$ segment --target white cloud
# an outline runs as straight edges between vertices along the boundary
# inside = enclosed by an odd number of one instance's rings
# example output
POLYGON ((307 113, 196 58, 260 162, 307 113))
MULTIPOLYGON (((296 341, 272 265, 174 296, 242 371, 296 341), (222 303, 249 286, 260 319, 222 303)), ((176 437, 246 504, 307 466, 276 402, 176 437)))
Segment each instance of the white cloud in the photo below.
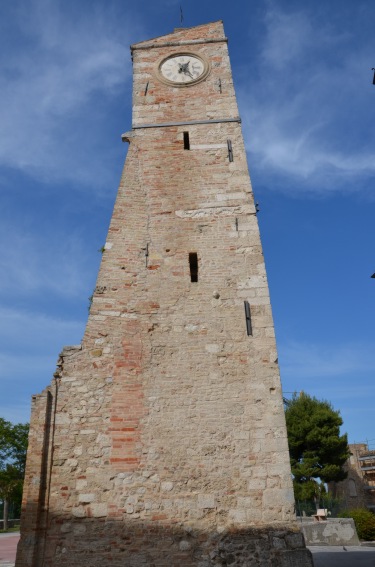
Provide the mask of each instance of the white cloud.
POLYGON ((294 341, 290 341, 286 343, 280 342, 278 346, 280 354, 280 362, 283 376, 289 381, 293 380, 297 383, 304 383, 309 382, 313 384, 319 383, 319 389, 321 389, 324 382, 327 378, 354 376, 358 378, 360 374, 373 372, 374 365, 372 351, 372 346, 363 344, 349 343, 337 346, 318 344, 311 344, 294 341))
POLYGON ((273 66, 277 69, 281 69, 291 62, 300 58, 301 51, 310 44, 313 36, 313 30, 310 22, 302 12, 289 14, 285 13, 273 8, 271 4, 266 14, 265 21, 267 29, 267 37, 266 41, 263 45, 261 56, 264 64, 273 66))
POLYGON ((293 391, 297 394, 301 391, 320 400, 326 400, 331 403, 334 409, 340 411, 343 421, 342 432, 349 432, 351 442, 362 439, 372 433, 365 433, 364 424, 371 423, 373 412, 373 403, 375 392, 375 385, 372 380, 374 372, 373 357, 373 345, 362 343, 351 343, 335 345, 329 344, 312 344, 295 341, 290 341, 286 343, 279 342, 278 347, 280 354, 280 366, 284 397, 291 399, 293 391))
POLYGON ((76 232, 71 230, 62 234, 56 229, 52 234, 34 233, 16 224, 3 223, 0 229, 0 240, 5 244, 0 255, 0 271, 2 275, 0 282, 0 291, 24 296, 35 292, 39 294, 48 292, 60 295, 62 297, 84 296, 91 283, 92 271, 82 237, 76 232))
POLYGON ((0 319, 2 323, 0 330, 0 416, 13 422, 24 422, 29 420, 30 411, 31 395, 40 393, 52 380, 59 354, 64 346, 74 344, 79 344, 82 338, 84 330, 84 321, 75 320, 68 320, 67 318, 51 317, 35 310, 30 311, 0 307, 0 319))
POLYGON ((359 182, 375 175, 375 139, 368 127, 368 114, 373 104, 369 97, 371 87, 370 80, 367 42, 356 41, 339 29, 322 22, 322 13, 319 20, 306 11, 291 12, 285 13, 271 3, 265 19, 266 31, 261 43, 261 51, 256 63, 260 66, 245 78, 239 90, 239 99, 250 155, 250 163, 255 165, 266 186, 293 192, 302 190, 319 193, 334 191, 354 192, 363 189, 359 182))
POLYGON ((3 354, 2 359, 1 370, 2 376, 6 377, 4 369, 19 368, 22 363, 22 357, 18 354, 22 351, 27 359, 34 356, 39 358, 37 365, 31 363, 29 366, 33 371, 43 367, 46 359, 40 358, 42 354, 54 352, 56 342, 61 349, 65 343, 65 339, 69 338, 69 344, 80 341, 83 330, 83 322, 76 320, 69 320, 63 317, 59 318, 49 316, 34 310, 30 311, 0 307, 0 319, 2 323, 0 327, 0 343, 3 347, 8 343, 13 345, 13 351, 16 350, 16 355, 13 355, 11 350, 3 354))
POLYGON ((56 352, 55 357, 49 356, 25 355, 24 353, 12 355, 4 355, 0 353, 0 379, 3 390, 6 384, 11 384, 12 388, 16 386, 24 388, 25 386, 25 381, 30 378, 30 369, 32 369, 31 373, 33 378, 40 373, 45 374, 48 367, 50 368, 51 374, 51 378, 56 365, 59 352, 56 352))
MULTIPOLYGON (((124 86, 124 82, 130 78, 131 68, 129 53, 130 32, 137 25, 128 18, 126 26, 119 26, 110 9, 103 5, 102 10, 83 10, 75 15, 67 14, 63 3, 38 0, 27 5, 27 21, 21 12, 13 11, 12 15, 18 39, 18 49, 14 38, 8 43, 3 39, 0 64, 0 121, 2 129, 0 140, 0 164, 22 170, 38 178, 63 180, 67 179, 96 183, 100 169, 93 164, 85 163, 90 157, 86 155, 92 143, 90 139, 90 121, 100 124, 100 108, 97 97, 111 97, 118 94, 124 86)), ((100 176, 101 181, 106 175, 103 171, 100 176)), ((96 141, 100 137, 97 131, 96 141)))

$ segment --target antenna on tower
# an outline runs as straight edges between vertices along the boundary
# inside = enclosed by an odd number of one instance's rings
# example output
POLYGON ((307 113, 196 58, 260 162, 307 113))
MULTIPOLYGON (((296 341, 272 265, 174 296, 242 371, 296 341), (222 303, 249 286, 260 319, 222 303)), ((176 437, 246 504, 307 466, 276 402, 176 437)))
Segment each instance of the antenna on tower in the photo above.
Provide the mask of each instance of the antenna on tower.
POLYGON ((180 5, 180 22, 181 26, 182 26, 184 18, 183 15, 182 5, 180 5))

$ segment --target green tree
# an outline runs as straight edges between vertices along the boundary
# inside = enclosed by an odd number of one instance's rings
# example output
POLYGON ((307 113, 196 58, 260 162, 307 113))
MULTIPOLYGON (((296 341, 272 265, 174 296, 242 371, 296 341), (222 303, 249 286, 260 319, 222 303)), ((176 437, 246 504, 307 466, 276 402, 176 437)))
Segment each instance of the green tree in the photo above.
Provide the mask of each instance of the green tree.
POLYGON ((321 401, 302 392, 300 396, 295 395, 286 407, 286 419, 291 465, 294 481, 295 498, 300 500, 309 499, 318 500, 323 491, 322 483, 345 480, 347 473, 343 470, 343 466, 350 454, 346 434, 340 436, 340 427, 343 423, 339 411, 335 411, 329 402, 321 401), (320 483, 315 479, 320 479, 320 483))
POLYGON ((7 530, 8 522, 8 516, 9 502, 13 501, 19 503, 22 497, 22 488, 25 471, 26 457, 28 438, 29 425, 20 423, 14 425, 0 417, 0 497, 3 501, 3 513, 4 523, 3 528, 7 530))

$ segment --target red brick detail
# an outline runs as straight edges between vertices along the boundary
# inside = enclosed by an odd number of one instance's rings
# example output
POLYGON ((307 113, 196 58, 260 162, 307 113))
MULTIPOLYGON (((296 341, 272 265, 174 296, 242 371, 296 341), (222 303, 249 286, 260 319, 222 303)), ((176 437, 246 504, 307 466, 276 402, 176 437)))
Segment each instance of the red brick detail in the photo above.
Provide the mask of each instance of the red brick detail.
POLYGON ((126 329, 129 333, 121 343, 121 347, 116 354, 114 376, 114 384, 111 407, 110 425, 108 429, 112 439, 112 448, 110 462, 115 469, 121 471, 130 471, 139 468, 142 442, 141 435, 142 430, 141 421, 145 413, 143 384, 141 380, 144 348, 138 326, 138 322, 130 321, 126 329))

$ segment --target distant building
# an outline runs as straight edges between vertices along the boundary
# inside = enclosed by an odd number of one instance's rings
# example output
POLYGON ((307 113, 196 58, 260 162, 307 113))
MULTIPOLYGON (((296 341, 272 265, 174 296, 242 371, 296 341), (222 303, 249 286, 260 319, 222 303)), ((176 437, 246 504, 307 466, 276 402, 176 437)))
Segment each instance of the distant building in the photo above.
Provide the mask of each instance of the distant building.
POLYGON ((349 509, 361 507, 365 507, 375 512, 375 450, 371 450, 368 443, 356 443, 349 445, 351 455, 345 464, 345 468, 348 474, 347 480, 337 483, 330 483, 329 490, 335 497, 344 501, 349 509))

